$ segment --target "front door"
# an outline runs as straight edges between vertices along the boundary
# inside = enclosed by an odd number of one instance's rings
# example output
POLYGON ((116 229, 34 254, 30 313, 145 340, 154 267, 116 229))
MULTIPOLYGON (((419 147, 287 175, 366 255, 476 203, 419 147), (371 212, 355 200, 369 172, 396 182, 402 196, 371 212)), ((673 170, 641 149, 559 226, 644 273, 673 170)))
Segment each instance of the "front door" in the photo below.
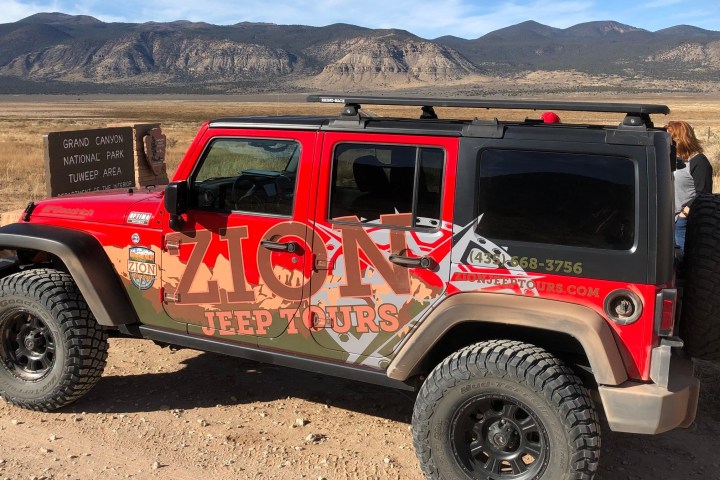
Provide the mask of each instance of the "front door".
POLYGON ((165 309, 172 318, 187 323, 190 333, 256 344, 258 337, 276 337, 286 330, 305 296, 309 281, 310 256, 306 242, 307 196, 301 186, 308 183, 311 174, 315 132, 301 132, 277 132, 208 130, 206 146, 189 180, 189 209, 180 230, 167 234, 162 266, 165 309))

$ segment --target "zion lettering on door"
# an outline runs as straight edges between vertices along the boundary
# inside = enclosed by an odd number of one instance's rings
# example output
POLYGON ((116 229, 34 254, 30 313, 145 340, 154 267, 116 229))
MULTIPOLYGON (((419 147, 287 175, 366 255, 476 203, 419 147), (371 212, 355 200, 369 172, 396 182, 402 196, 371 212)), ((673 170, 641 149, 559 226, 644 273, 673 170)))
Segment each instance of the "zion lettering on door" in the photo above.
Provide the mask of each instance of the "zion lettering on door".
MULTIPOLYGON (((389 287, 398 295, 410 295, 410 278, 407 268, 393 264, 362 228, 344 224, 337 228, 342 238, 344 271, 314 268, 313 261, 308 261, 303 268, 294 268, 293 258, 264 248, 253 242, 257 252, 248 252, 248 229, 244 226, 229 227, 216 233, 206 230, 189 233, 183 232, 168 235, 166 243, 175 247, 168 249, 167 256, 175 260, 166 262, 175 266, 171 269, 163 264, 165 296, 168 309, 188 323, 203 325, 204 334, 249 335, 263 336, 281 329, 292 335, 309 329, 336 328, 342 334, 353 328, 360 332, 397 331, 397 309, 392 305, 343 307, 310 305, 308 300, 324 288, 329 275, 345 279, 339 291, 344 297, 367 298, 373 296, 371 286, 364 281, 365 268, 360 263, 373 265, 389 287), (353 325, 348 321, 350 317, 357 319, 353 325)), ((299 255, 315 259, 329 257, 323 237, 311 227, 297 222, 284 222, 273 225, 262 235, 263 239, 309 238, 308 242, 301 242, 299 255)), ((406 250, 405 231, 393 230, 390 237, 392 251, 406 250)))

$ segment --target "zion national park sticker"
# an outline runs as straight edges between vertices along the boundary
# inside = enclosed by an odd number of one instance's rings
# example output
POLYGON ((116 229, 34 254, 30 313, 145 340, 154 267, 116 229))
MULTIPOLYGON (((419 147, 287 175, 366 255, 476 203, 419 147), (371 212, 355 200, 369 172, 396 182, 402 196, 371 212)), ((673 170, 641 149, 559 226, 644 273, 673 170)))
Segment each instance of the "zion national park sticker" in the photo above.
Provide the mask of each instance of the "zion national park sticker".
POLYGON ((155 262, 155 253, 150 249, 143 247, 134 247, 129 249, 128 271, 131 281, 138 289, 143 290, 149 289, 154 283, 157 272, 157 266, 155 262))

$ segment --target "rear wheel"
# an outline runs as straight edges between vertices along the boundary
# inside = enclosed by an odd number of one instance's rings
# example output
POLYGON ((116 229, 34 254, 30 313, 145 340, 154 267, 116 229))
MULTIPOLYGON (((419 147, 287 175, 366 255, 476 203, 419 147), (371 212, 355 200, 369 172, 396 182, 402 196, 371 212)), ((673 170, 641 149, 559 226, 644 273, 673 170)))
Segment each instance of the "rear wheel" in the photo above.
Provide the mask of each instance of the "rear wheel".
POLYGON ((688 353, 697 358, 714 361, 720 361, 720 195, 701 195, 694 200, 689 217, 682 274, 685 280, 680 333, 688 353))
POLYGON ((600 445, 598 418, 587 392, 580 380, 573 372, 545 350, 516 341, 496 340, 470 346, 449 357, 434 369, 423 385, 416 402, 413 418, 413 441, 423 471, 429 479, 529 480, 534 479, 591 479, 597 469, 600 445))
POLYGON ((107 355, 107 335, 97 324, 71 277, 66 273, 49 269, 42 269, 16 273, 0 280, 0 394, 7 402, 26 408, 45 411, 59 408, 76 400, 86 393, 97 383, 104 369, 107 355))

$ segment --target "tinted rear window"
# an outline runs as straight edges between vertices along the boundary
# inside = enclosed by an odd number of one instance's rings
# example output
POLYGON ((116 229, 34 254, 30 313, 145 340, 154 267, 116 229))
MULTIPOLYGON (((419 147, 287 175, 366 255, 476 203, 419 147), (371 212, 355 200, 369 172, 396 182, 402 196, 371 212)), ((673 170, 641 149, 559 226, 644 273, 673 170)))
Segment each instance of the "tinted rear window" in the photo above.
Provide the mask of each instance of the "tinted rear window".
POLYGON ((521 241, 579 247, 619 250, 631 249, 635 241, 635 167, 632 161, 624 157, 550 152, 498 150, 482 150, 479 159, 478 198, 479 220, 477 233, 491 239, 521 241))

